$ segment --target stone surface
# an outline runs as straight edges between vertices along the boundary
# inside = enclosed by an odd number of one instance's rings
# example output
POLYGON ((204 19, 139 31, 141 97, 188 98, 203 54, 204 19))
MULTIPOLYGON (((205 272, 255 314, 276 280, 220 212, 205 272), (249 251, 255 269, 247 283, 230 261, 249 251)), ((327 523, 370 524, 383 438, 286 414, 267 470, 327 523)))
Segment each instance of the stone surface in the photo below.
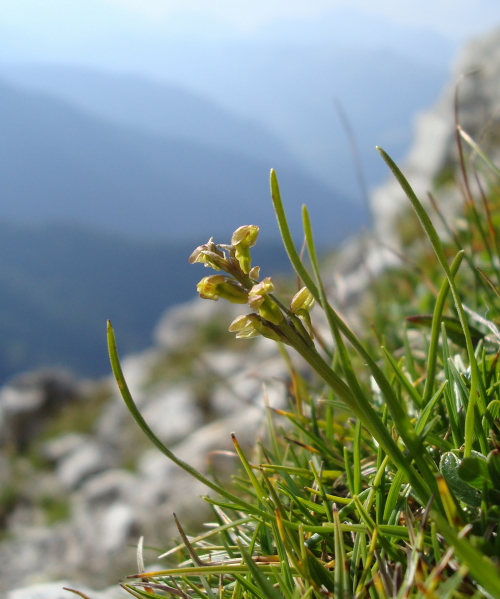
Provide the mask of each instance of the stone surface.
POLYGON ((145 406, 142 413, 147 422, 154 423, 156 433, 162 442, 168 445, 179 441, 202 424, 203 415, 196 403, 196 397, 190 385, 184 384, 168 389, 164 389, 157 393, 154 393, 145 406))
MULTIPOLYGON (((178 534, 172 518, 173 511, 187 527, 199 524, 210 514, 208 505, 199 497, 208 492, 204 486, 171 462, 146 440, 125 408, 111 377, 107 382, 111 398, 105 405, 91 432, 83 434, 69 431, 45 441, 41 447, 42 454, 53 467, 53 471, 39 474, 38 488, 60 489, 69 505, 69 517, 51 527, 42 523, 37 526, 34 508, 27 506, 21 524, 11 527, 12 539, 0 543, 0 593, 18 586, 70 577, 74 588, 93 585, 96 589, 124 577, 136 568, 133 546, 142 534, 149 544, 162 547, 178 534)), ((175 368, 167 381, 155 374, 174 349, 169 349, 175 331, 175 351, 192 350, 200 327, 211 326, 214 315, 222 319, 216 326, 226 326, 242 308, 238 305, 236 313, 227 303, 201 302, 197 300, 168 313, 159 326, 161 344, 141 354, 127 357, 122 365, 131 392, 145 419, 159 438, 178 456, 206 475, 212 467, 223 480, 237 467, 230 434, 234 430, 242 446, 251 446, 261 432, 265 416, 264 385, 270 405, 283 407, 287 371, 272 342, 263 338, 245 346, 245 351, 209 348, 205 343, 195 355, 193 366, 183 374, 177 374, 175 368), (180 314, 181 325, 175 326, 175 314, 180 314), (194 318, 189 318, 194 306, 194 318)))
MULTIPOLYGON (((230 305, 222 301, 207 301, 196 298, 192 301, 171 308, 166 311, 155 330, 155 340, 158 346, 168 350, 172 350, 190 343, 199 335, 200 328, 212 321, 220 319, 225 322, 230 315, 234 314, 233 318, 243 312, 242 306, 230 305)), ((199 278, 204 275, 203 271, 199 278)))
POLYGON ((65 403, 76 400, 80 394, 75 381, 66 373, 61 371, 41 370, 25 374, 17 377, 0 390, 0 444, 18 448, 24 447, 33 437, 37 435, 52 412, 65 403))
MULTIPOLYGON (((486 133, 482 139, 482 145, 488 149, 488 135, 496 136, 498 132, 498 111, 500 107, 500 30, 496 30, 486 37, 473 41, 466 46, 458 58, 451 74, 448 85, 434 106, 429 110, 417 116, 415 123, 414 142, 406 159, 400 166, 420 200, 427 204, 427 193, 433 189, 435 178, 447 164, 457 164, 453 105, 456 86, 459 84, 459 121, 463 129, 474 137, 486 133)), ((371 201, 378 238, 397 245, 395 221, 402 211, 408 207, 409 203, 396 180, 390 175, 387 182, 373 192, 371 201)), ((444 209, 452 209, 453 204, 457 204, 455 194, 451 194, 444 209)), ((450 190, 446 190, 446 195, 450 195, 450 190)))
POLYGON ((128 593, 114 586, 107 590, 98 592, 75 584, 67 581, 62 580, 57 582, 43 584, 39 584, 11 591, 6 595, 6 599, 69 599, 78 597, 79 596, 64 589, 65 588, 71 588, 79 591, 87 595, 89 599, 123 599, 130 596, 128 593))
POLYGON ((116 464, 116 457, 111 447, 93 440, 89 440, 80 444, 67 453, 58 463, 55 472, 57 477, 62 485, 69 490, 75 489, 91 476, 110 468, 116 464))

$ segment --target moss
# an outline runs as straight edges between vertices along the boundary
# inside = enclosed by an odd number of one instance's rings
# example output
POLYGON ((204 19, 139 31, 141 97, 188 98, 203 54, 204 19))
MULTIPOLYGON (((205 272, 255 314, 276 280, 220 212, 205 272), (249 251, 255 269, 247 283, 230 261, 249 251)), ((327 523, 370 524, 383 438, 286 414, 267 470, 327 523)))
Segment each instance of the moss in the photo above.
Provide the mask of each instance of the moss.
POLYGON ((0 489, 0 533, 4 531, 6 521, 10 513, 14 510, 16 506, 22 498, 22 493, 18 485, 13 482, 2 485, 0 489))
POLYGON ((441 169, 434 178, 433 183, 433 188, 437 190, 455 185, 456 181, 456 165, 454 162, 448 161, 441 169))
POLYGON ((44 496, 39 499, 39 505, 44 512, 48 525, 53 524, 56 522, 68 519, 70 512, 70 502, 68 498, 64 498, 51 496, 44 496))

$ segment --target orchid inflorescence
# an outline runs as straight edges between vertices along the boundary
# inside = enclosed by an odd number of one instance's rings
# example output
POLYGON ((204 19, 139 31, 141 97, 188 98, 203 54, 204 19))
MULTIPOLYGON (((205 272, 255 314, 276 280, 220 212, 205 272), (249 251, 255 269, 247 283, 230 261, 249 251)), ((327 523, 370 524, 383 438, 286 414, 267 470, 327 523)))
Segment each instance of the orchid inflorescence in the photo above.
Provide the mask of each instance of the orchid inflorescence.
POLYGON ((189 263, 202 263, 206 266, 225 273, 205 277, 196 285, 200 298, 215 300, 222 298, 234 304, 247 304, 254 312, 240 316, 233 321, 229 328, 230 332, 236 332, 236 337, 246 339, 261 335, 276 341, 281 341, 290 345, 296 345, 298 334, 299 340, 312 346, 312 329, 310 316, 315 300, 307 287, 301 288, 293 298, 288 309, 273 296, 274 285, 270 276, 259 281, 260 269, 257 265, 252 268, 250 251, 257 241, 259 230, 259 226, 247 225, 238 228, 232 235, 231 244, 215 244, 212 237, 207 243, 196 248, 189 258, 189 263))

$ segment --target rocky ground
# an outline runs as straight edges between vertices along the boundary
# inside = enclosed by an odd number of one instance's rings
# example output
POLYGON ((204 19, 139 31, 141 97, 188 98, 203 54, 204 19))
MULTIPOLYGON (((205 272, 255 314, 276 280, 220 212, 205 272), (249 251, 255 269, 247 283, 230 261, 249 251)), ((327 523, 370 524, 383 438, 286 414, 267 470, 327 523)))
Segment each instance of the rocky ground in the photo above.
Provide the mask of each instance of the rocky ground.
MULTIPOLYGON (((198 496, 207 491, 151 446, 131 419, 111 378, 97 382, 77 382, 61 372, 39 372, 21 377, 0 390, 0 431, 3 443, 0 455, 0 475, 4 488, 0 502, 3 540, 0 544, 0 591, 44 581, 65 578, 99 588, 135 570, 135 545, 140 535, 146 536, 146 544, 164 548, 176 533, 172 518, 173 511, 191 528, 209 514, 207 506, 198 496)), ((234 458, 210 452, 232 448, 230 432, 235 431, 240 442, 248 446, 255 441, 264 417, 263 384, 271 406, 283 406, 287 371, 272 342, 261 338, 251 342, 237 341, 224 329, 238 313, 227 304, 197 300, 168 311, 156 330, 156 346, 144 353, 124 359, 124 372, 136 402, 160 439, 182 458, 204 473, 213 467, 222 477, 232 470, 234 458)), ((151 551, 146 556, 151 562, 157 553, 151 551)))

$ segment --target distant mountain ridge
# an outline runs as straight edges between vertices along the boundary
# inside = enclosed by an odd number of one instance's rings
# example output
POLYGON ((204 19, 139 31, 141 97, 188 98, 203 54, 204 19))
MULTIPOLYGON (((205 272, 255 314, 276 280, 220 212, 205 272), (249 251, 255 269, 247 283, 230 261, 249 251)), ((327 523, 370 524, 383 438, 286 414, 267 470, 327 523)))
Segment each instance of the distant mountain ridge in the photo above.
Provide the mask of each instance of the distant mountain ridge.
MULTIPOLYGON (((153 329, 166 308, 196 296, 196 284, 207 272, 199 265, 190 266, 187 259, 195 246, 207 240, 187 240, 182 243, 140 241, 78 226, 55 224, 40 226, 15 225, 0 221, 0 383, 18 372, 39 367, 66 367, 81 375, 94 376, 106 374, 108 370, 105 336, 105 320, 111 318, 118 330, 123 354, 136 352, 149 346, 153 329)), ((259 242, 254 251, 255 261, 268 275, 287 271, 287 260, 283 249, 277 244, 259 242)), ((230 232, 219 241, 228 241, 230 232)))
POLYGON ((267 161, 277 167, 282 166, 301 168, 298 159, 284 146, 283 142, 257 121, 232 113, 201 94, 172 84, 156 82, 141 75, 108 72, 74 66, 20 65, 13 67, 0 66, 0 72, 9 83, 27 90, 37 91, 66 102, 90 115, 97 116, 103 120, 159 136, 170 137, 224 150, 231 150, 254 160, 267 161))
MULTIPOLYGON (((398 159, 408 150, 411 139, 411 120, 417 111, 425 109, 434 101, 446 78, 449 52, 435 50, 435 61, 423 62, 381 44, 371 46, 349 42, 341 35, 338 42, 332 32, 332 42, 293 43, 289 41, 178 42, 165 39, 157 46, 136 48, 149 58, 135 68, 144 75, 134 75, 131 69, 116 71, 62 64, 2 65, 0 71, 6 79, 24 88, 52 95, 109 121, 129 124, 144 130, 179 134, 182 139, 200 142, 227 148, 279 167, 290 163, 328 188, 361 201, 348 141, 333 104, 334 98, 341 102, 355 132, 368 185, 378 184, 385 176, 385 168, 373 147, 380 144, 398 159), (212 118, 224 125, 217 130, 217 140, 210 136, 212 118), (155 79, 148 79, 148 73, 154 73, 155 79)), ((122 48, 125 61, 130 49, 122 48)))
MULTIPOLYGON (((122 352, 129 353, 149 346, 152 330, 165 308, 195 296, 195 284, 204 274, 202 267, 188 265, 187 258, 193 249, 213 235, 219 242, 228 242, 232 231, 242 224, 260 224, 262 235, 256 252, 260 266, 282 270, 286 261, 278 243, 278 233, 270 200, 268 181, 270 166, 278 166, 284 201, 288 207, 294 232, 300 240, 300 204, 307 200, 315 217, 315 228, 321 244, 331 246, 359 227, 364 217, 358 204, 349 205, 340 194, 335 195, 298 167, 264 131, 254 130, 254 151, 268 142, 268 159, 259 160, 229 148, 209 147, 209 124, 204 143, 113 122, 77 108, 67 102, 0 82, 0 295, 0 382, 20 371, 43 366, 63 366, 83 375, 98 375, 108 372, 104 328, 106 319, 111 317, 120 331, 122 352), (281 166, 271 163, 270 155, 281 151, 281 166)), ((230 132, 252 127, 212 109, 218 120, 214 127, 230 132)))
MULTIPOLYGON (((179 240, 228 233, 244 222, 261 224, 264 237, 276 239, 276 228, 269 198, 268 175, 272 163, 251 159, 238 153, 172 137, 157 135, 118 125, 81 111, 62 101, 0 83, 0 138, 0 219, 27 222, 68 221, 144 238, 179 240)), ((300 204, 307 200, 311 205, 311 211, 318 216, 317 233, 321 240, 334 244, 358 227, 363 220, 360 206, 326 188, 295 166, 277 169, 296 233, 300 234, 300 204)))

